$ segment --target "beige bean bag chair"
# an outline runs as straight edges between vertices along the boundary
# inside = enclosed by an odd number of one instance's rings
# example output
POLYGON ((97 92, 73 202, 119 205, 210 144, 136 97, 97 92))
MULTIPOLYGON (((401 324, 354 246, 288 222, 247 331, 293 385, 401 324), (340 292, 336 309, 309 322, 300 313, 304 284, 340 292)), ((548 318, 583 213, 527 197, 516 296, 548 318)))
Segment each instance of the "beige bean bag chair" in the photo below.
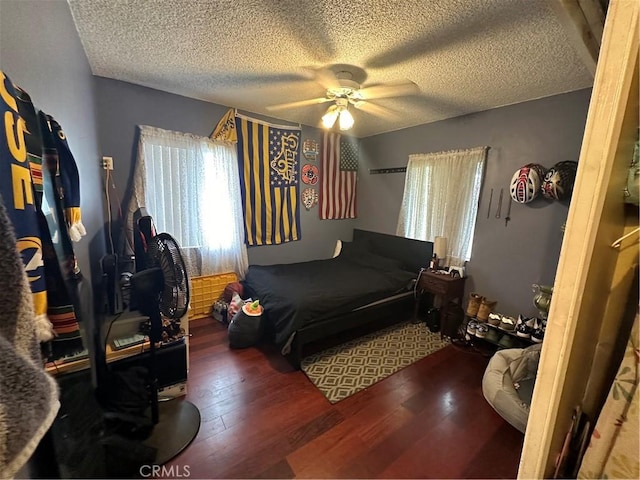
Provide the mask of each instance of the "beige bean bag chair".
POLYGON ((533 389, 539 361, 541 344, 536 344, 524 349, 509 349, 497 351, 491 359, 484 374, 482 382, 483 394, 490 405, 509 423, 524 434, 526 428, 533 389))

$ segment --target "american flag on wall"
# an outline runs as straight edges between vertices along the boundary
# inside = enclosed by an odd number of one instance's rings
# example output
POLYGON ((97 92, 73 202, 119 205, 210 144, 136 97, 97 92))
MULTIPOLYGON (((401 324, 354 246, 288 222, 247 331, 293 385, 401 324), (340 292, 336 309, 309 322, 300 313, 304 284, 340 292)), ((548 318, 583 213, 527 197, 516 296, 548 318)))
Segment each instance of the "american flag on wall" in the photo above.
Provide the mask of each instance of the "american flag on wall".
POLYGON ((359 149, 359 144, 357 139, 350 137, 343 137, 339 133, 329 132, 323 132, 322 136, 321 157, 321 179, 319 209, 321 219, 345 219, 357 217, 356 192, 359 149))

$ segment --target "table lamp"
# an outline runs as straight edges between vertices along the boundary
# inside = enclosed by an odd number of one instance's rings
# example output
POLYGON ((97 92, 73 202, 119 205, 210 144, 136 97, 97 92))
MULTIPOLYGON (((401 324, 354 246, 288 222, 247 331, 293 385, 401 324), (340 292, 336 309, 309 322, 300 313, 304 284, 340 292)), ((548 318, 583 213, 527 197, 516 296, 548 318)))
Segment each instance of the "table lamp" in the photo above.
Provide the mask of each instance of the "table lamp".
POLYGON ((434 242, 434 253, 437 258, 437 268, 444 268, 447 261, 446 256, 447 258, 447 238, 442 236, 436 236, 434 242))

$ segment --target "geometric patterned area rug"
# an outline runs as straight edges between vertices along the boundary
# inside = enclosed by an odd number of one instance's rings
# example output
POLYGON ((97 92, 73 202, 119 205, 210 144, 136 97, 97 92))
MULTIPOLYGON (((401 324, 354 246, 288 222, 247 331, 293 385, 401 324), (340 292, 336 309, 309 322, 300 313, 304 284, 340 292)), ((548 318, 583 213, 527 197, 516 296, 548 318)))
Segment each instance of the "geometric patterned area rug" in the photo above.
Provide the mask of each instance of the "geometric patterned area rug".
POLYGON ((305 357, 301 364, 301 368, 312 382, 325 396, 333 404, 370 386, 411 364, 448 345, 448 343, 440 339, 440 333, 431 333, 424 323, 415 324, 408 322, 403 322, 309 356, 305 357))

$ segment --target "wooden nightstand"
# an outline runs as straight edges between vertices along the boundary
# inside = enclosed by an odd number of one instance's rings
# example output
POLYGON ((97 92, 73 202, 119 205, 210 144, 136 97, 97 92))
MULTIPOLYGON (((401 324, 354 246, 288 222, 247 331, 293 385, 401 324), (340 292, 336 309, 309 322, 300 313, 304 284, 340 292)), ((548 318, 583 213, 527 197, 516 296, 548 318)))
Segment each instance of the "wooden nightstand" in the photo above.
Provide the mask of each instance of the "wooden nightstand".
POLYGON ((417 322, 420 304, 422 297, 421 293, 427 292, 442 297, 442 305, 440 309, 440 324, 443 325, 447 315, 449 304, 452 300, 457 300, 458 305, 462 305, 466 277, 453 277, 448 274, 440 274, 428 270, 424 270, 418 279, 417 290, 419 294, 417 296, 414 314, 414 318, 417 322))

